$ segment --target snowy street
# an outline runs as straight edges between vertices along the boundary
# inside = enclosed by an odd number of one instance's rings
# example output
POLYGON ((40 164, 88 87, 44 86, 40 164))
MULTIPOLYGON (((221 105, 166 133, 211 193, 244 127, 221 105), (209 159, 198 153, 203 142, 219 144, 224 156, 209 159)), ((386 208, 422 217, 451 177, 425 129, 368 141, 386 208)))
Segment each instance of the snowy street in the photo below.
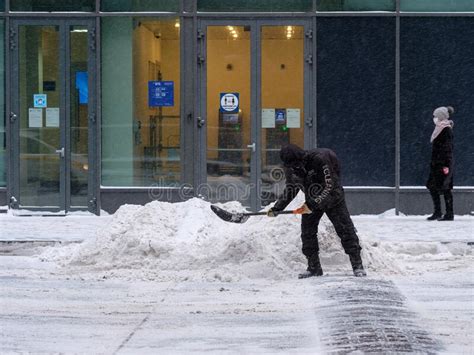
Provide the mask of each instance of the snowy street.
POLYGON ((242 225, 230 224, 215 219, 205 202, 193 200, 180 204, 153 203, 144 207, 125 206, 113 216, 23 217, 0 215, 1 232, 0 237, 0 317, 0 353, 98 353, 102 354, 183 353, 349 353, 355 351, 366 353, 408 352, 413 353, 474 354, 474 267, 472 250, 474 217, 457 215, 454 222, 425 222, 426 216, 394 216, 390 211, 380 216, 353 216, 363 248, 363 257, 368 274, 368 278, 355 278, 327 220, 320 224, 321 262, 326 275, 299 281, 295 275, 305 267, 300 254, 298 217, 256 218, 242 225), (187 217, 188 224, 179 223, 183 216, 187 217))

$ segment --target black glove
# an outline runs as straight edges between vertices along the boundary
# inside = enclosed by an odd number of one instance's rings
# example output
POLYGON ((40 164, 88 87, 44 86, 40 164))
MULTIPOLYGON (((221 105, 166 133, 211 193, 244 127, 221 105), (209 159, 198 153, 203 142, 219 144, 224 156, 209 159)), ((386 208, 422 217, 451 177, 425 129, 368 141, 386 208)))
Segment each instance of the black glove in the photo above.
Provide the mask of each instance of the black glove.
POLYGON ((267 212, 267 216, 270 217, 275 217, 279 214, 280 210, 276 209, 274 207, 270 208, 267 212))

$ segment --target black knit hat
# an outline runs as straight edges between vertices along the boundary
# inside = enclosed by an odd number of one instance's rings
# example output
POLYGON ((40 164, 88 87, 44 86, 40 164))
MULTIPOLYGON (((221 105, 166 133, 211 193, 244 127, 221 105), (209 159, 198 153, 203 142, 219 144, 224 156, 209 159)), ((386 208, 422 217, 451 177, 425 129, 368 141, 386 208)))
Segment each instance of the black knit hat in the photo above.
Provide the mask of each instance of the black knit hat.
POLYGON ((292 165, 303 160, 305 155, 305 151, 298 146, 293 144, 289 144, 287 145, 282 147, 280 151, 280 159, 283 161, 284 165, 292 165))

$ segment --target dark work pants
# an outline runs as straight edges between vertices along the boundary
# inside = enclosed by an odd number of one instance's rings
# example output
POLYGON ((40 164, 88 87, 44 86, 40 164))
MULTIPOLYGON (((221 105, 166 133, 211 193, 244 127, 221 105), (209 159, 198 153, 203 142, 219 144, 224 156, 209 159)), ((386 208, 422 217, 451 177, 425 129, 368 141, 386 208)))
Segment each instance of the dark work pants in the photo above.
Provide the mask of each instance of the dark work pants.
POLYGON ((316 210, 309 214, 302 215, 301 231, 302 245, 302 253, 308 258, 314 254, 319 252, 319 246, 317 237, 319 221, 325 212, 335 228, 337 234, 341 240, 341 242, 346 254, 355 254, 359 253, 361 249, 355 229, 344 199, 338 205, 324 210, 316 210))

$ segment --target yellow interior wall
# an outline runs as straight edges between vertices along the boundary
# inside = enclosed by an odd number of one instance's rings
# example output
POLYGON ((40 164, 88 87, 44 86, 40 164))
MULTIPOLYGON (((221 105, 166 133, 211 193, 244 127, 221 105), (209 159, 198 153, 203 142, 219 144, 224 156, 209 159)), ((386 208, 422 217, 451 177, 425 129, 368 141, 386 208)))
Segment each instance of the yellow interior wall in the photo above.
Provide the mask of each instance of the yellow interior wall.
MULTIPOLYGON (((250 143, 250 40, 223 40, 219 39, 213 40, 208 38, 207 43, 207 146, 210 148, 217 148, 218 142, 218 122, 220 103, 220 93, 231 92, 235 92, 239 93, 240 107, 242 111, 242 124, 243 142, 244 146, 250 143), (232 70, 227 69, 228 63, 233 66, 232 70)), ((215 150, 208 152, 208 159, 217 159, 217 153, 215 150)))
MULTIPOLYGON (((174 106, 170 107, 163 107, 163 116, 177 116, 175 117, 165 118, 163 125, 163 144, 166 146, 179 146, 180 142, 180 60, 180 40, 162 40, 162 58, 161 69, 164 81, 174 81, 174 106)), ((169 154, 169 150, 164 153, 169 154)))
MULTIPOLYGON (((261 87, 262 98, 261 102, 262 108, 296 108, 300 109, 300 128, 289 128, 290 142, 304 147, 304 130, 303 126, 304 108, 304 61, 303 57, 304 53, 303 43, 303 39, 266 39, 262 41, 262 89, 261 87)), ((266 132, 272 128, 262 129, 262 145, 266 148, 266 132)))
MULTIPOLYGON (((234 40, 218 39, 214 40, 208 38, 207 43, 207 142, 208 148, 217 148, 218 142, 218 117, 220 93, 229 92, 236 92, 240 94, 240 106, 243 116, 243 143, 244 147, 250 142, 250 40, 234 40), (233 66, 232 70, 227 69, 228 64, 233 66)), ((264 39, 262 43, 262 108, 300 108, 300 128, 289 128, 291 142, 303 146, 304 137, 303 132, 304 103, 303 90, 304 83, 303 70, 303 39, 288 40, 284 39, 280 40, 264 39), (285 69, 281 69, 281 64, 285 64, 285 69)), ((217 159, 217 151, 209 151, 207 159, 217 159)), ((262 129, 262 136, 264 140, 266 129, 262 129)), ((265 139, 263 143, 265 148, 265 139)))
MULTIPOLYGON (((156 64, 157 68, 161 71, 162 76, 161 81, 174 81, 174 106, 170 107, 163 107, 162 112, 163 116, 177 116, 175 117, 164 117, 162 124, 162 144, 165 146, 179 146, 180 140, 180 99, 179 95, 180 89, 180 41, 156 38, 152 31, 142 25, 137 27, 134 31, 133 45, 134 57, 133 73, 134 81, 134 111, 135 119, 141 121, 141 144, 134 146, 135 154, 134 170, 136 176, 143 176, 142 165, 142 159, 145 146, 150 146, 150 115, 158 115, 160 108, 150 108, 148 105, 148 80, 157 80, 156 77, 150 79, 150 62, 156 64)), ((166 159, 169 154, 170 150, 163 150, 160 157, 166 159)), ((158 127, 156 131, 158 145, 158 127)))

